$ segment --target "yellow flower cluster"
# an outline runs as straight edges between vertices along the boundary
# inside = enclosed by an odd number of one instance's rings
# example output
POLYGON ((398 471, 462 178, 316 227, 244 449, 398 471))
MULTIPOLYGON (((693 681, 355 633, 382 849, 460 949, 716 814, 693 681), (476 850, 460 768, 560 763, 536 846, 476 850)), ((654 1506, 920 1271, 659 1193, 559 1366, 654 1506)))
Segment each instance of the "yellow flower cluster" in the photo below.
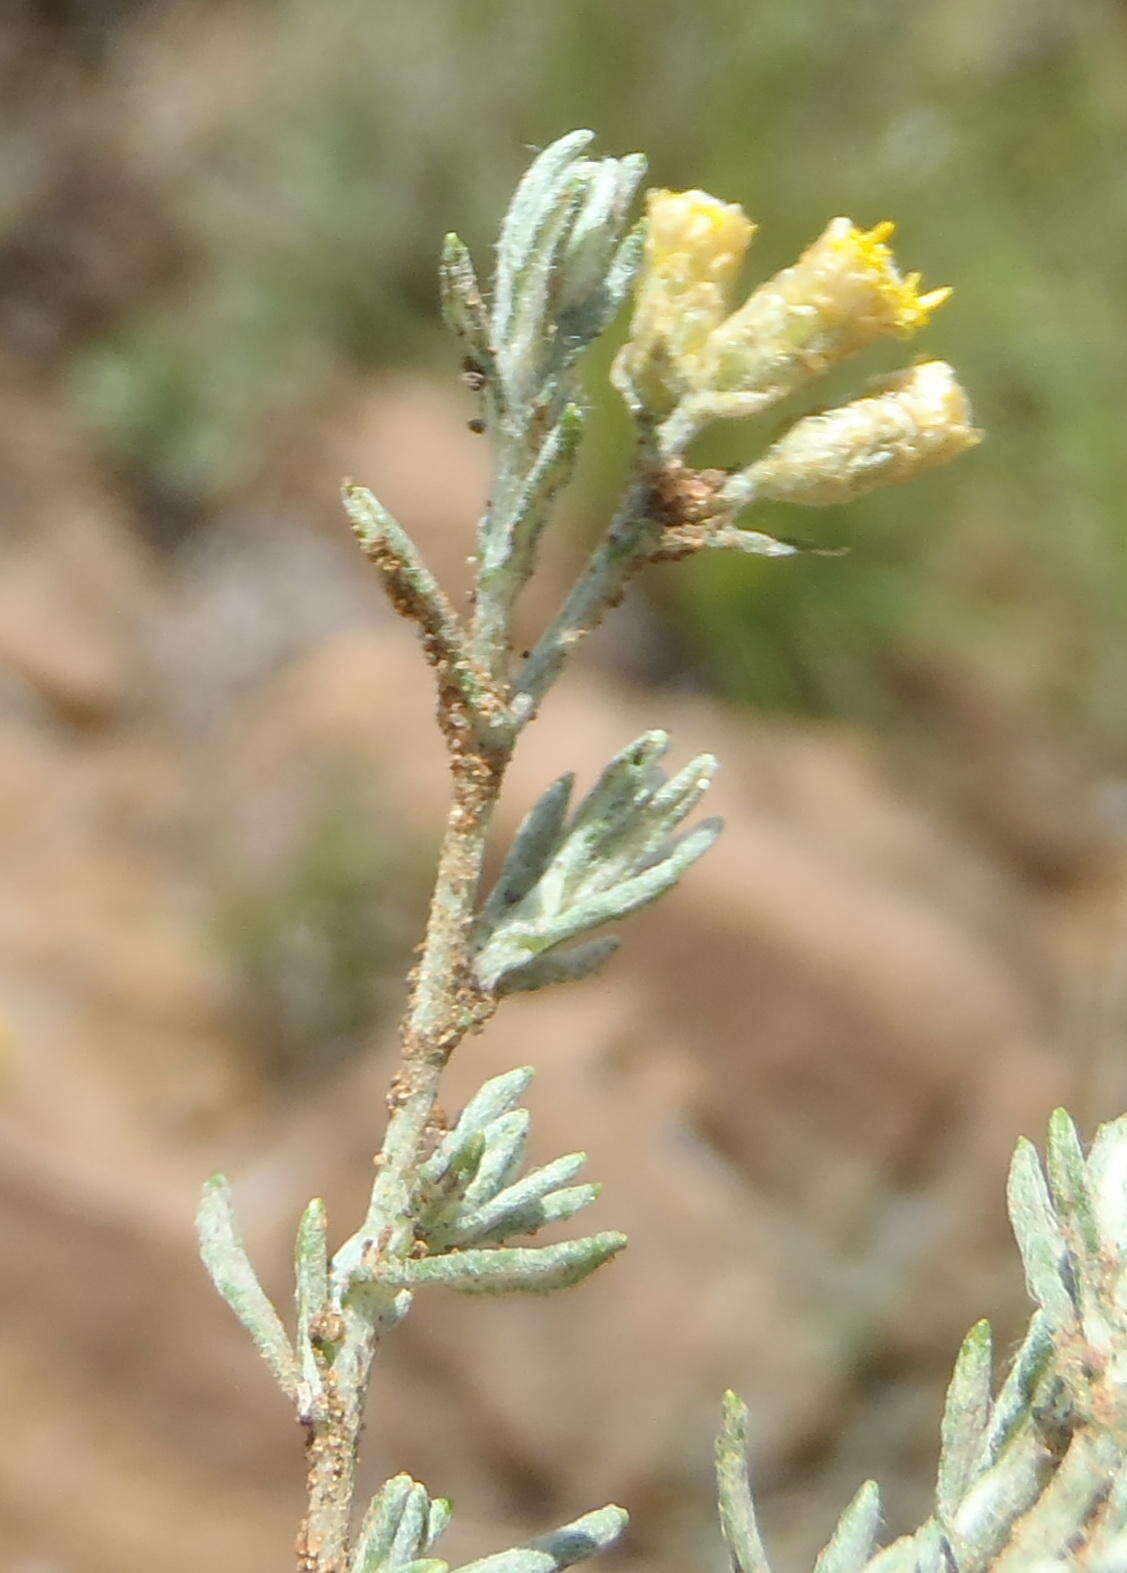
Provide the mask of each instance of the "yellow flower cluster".
MULTIPOLYGON (((734 311, 729 300, 755 228, 740 209, 699 191, 649 193, 647 241, 629 339, 615 362, 613 378, 639 416, 658 427, 659 446, 667 459, 676 459, 699 429, 713 420, 751 415, 771 406, 883 336, 909 337, 923 327, 952 293, 947 287, 922 292, 919 273, 901 274, 888 243, 895 226, 886 221, 865 232, 845 217, 835 218, 797 261, 754 290, 734 311)), ((945 460, 977 441, 965 397, 949 366, 935 361, 910 371, 879 395, 801 422, 744 476, 755 476, 754 494, 815 503, 838 501, 945 460)))
POLYGON ((644 406, 658 412, 687 396, 732 393, 757 395, 757 407, 781 397, 887 333, 906 337, 918 330, 952 293, 948 288, 919 293, 920 275, 901 276, 887 242, 895 227, 887 221, 863 232, 847 218, 835 218, 796 263, 755 290, 740 308, 728 315, 729 295, 755 229, 740 208, 700 192, 655 191, 648 194, 648 234, 629 341, 618 361, 617 380, 630 386, 644 406))

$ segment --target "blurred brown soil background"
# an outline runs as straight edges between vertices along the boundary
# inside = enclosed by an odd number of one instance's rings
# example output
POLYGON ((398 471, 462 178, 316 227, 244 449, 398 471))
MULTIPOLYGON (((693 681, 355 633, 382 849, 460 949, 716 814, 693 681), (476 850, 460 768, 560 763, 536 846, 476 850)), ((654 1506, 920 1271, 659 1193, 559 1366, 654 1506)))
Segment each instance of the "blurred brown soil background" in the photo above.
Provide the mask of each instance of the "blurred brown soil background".
MULTIPOLYGON (((321 1193, 341 1233, 361 1209, 396 1051, 394 1028, 446 797, 428 678, 409 630, 388 614, 338 515, 339 476, 369 480, 457 588, 487 475, 451 350, 434 339, 427 254, 464 209, 478 245, 532 138, 592 115, 554 81, 547 129, 521 121, 557 22, 505 6, 514 52, 485 51, 495 75, 469 161, 443 167, 474 105, 454 95, 460 28, 488 27, 478 7, 371 8, 128 4, 27 4, 0 12, 5 133, 0 203, 0 1347, 9 1443, 0 1453, 0 1566, 12 1573, 260 1572, 288 1565, 303 1481, 298 1428, 196 1261, 191 1221, 200 1179, 221 1165, 233 1178, 252 1253, 282 1302, 299 1209, 321 1193), (315 212, 255 161, 295 132, 286 106, 330 99, 341 46, 382 26, 407 59, 375 83, 378 200, 315 212), (236 365, 217 302, 257 289, 265 326, 244 336, 236 365), (338 244, 356 268, 319 289, 310 264, 338 244), (410 115, 422 103, 429 121, 413 161, 410 115)), ((1027 1313, 1002 1201, 1009 1152, 1063 1100, 1088 1128, 1127 1107, 1121 1050, 1127 917, 1118 703, 1074 703, 1022 631, 1052 620, 1003 533, 988 536, 1004 637, 955 649, 856 620, 848 662, 870 671, 880 703, 749 704, 709 667, 712 632, 733 651, 732 594, 752 607, 760 578, 678 599, 671 569, 656 571, 591 645, 518 754, 498 839, 561 768, 589 782, 613 752, 649 725, 672 731, 675 764, 706 748, 724 763, 713 797, 727 834, 672 898, 630 924, 622 951, 602 980, 510 1004, 451 1068, 450 1112, 489 1074, 532 1062, 535 1157, 583 1148, 605 1189, 593 1226, 629 1231, 631 1249, 583 1290, 546 1302, 496 1303, 423 1296, 380 1360, 367 1435, 370 1483, 405 1468, 457 1502, 444 1554, 464 1561, 614 1499, 635 1515, 619 1566, 719 1565, 708 1471, 719 1392, 736 1386, 752 1405, 756 1486, 781 1569, 803 1567, 862 1478, 882 1481, 893 1531, 927 1513, 943 1389, 962 1333, 988 1313, 1005 1350, 1027 1313)), ((1000 84, 1074 67, 1085 42, 1053 7, 997 7, 981 37, 1000 84)), ((959 476, 898 506, 962 541, 1013 510, 1002 456, 959 518, 959 476)), ((557 601, 607 493, 605 454, 583 484, 527 610, 530 626, 557 601)), ((1096 686, 1120 635, 1075 588, 1058 640, 1096 686)), ((687 115, 706 66, 672 40, 665 83, 687 115)), ((888 574, 878 513, 847 573, 888 574)), ((792 652, 817 605, 771 604, 792 652)), ((960 7, 927 8, 959 69, 960 7)), ((794 70, 777 13, 763 10, 779 74, 794 70)), ((364 148, 328 137, 327 164, 363 164, 364 148)), ((604 21, 585 8, 596 54, 604 21)))

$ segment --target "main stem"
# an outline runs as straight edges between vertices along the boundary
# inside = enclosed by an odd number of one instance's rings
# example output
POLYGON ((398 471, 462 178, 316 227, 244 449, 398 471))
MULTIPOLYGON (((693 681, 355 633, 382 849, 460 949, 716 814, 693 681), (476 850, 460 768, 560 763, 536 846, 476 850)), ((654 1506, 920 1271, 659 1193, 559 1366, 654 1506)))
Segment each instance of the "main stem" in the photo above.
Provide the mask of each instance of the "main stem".
MULTIPOLYGON (((421 1145, 433 1116, 441 1072, 459 1041, 487 1021, 494 1002, 472 979, 470 938, 490 822, 512 746, 503 752, 468 749, 453 759, 454 793, 441 850, 421 956, 413 979, 411 997, 401 1026, 402 1060, 390 1094, 392 1113, 378 1162, 379 1170, 361 1235, 364 1249, 384 1258, 406 1254, 412 1246, 412 1181, 421 1145)), ((307 1445, 309 1506, 297 1542, 299 1573, 347 1573, 359 1438, 370 1371, 378 1339, 406 1310, 406 1297, 375 1287, 356 1305, 344 1304, 344 1336, 334 1362, 323 1371, 325 1402, 309 1429, 307 1445)))

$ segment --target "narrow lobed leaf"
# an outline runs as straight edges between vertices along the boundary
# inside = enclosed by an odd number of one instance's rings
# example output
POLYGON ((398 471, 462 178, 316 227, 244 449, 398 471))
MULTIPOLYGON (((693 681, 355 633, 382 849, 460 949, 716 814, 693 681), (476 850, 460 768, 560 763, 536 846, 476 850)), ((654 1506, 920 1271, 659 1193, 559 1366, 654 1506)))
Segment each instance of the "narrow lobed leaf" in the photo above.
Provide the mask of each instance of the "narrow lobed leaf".
POLYGON ((410 1475, 400 1474, 388 1480, 372 1500, 361 1526, 351 1563, 352 1573, 380 1573, 386 1565, 404 1509, 416 1485, 410 1475))
POLYGON ((941 1449, 938 1473, 937 1507, 940 1518, 946 1522, 951 1519, 973 1481, 977 1469, 983 1467, 981 1454, 990 1415, 992 1358, 992 1342, 989 1322, 982 1320, 970 1330, 961 1348, 948 1389, 941 1427, 941 1449))
POLYGON ((440 1284, 466 1294, 545 1293, 577 1284, 615 1255, 627 1244, 625 1235, 609 1232, 550 1246, 522 1248, 473 1249, 416 1260, 391 1261, 379 1270, 382 1281, 392 1287, 414 1289, 428 1283, 440 1284))
POLYGON ((574 773, 568 772, 550 785, 523 819, 502 867, 501 873, 482 911, 479 928, 486 937, 506 912, 526 896, 542 875, 560 841, 574 783, 574 773))
POLYGON ((229 1184, 224 1176, 216 1174, 204 1185, 197 1220, 201 1257, 218 1291, 250 1333, 260 1353, 284 1392, 294 1400, 299 1396, 299 1376, 297 1360, 280 1318, 262 1288, 240 1237, 229 1184))
POLYGON ((1093 1142, 1087 1165, 1090 1193, 1100 1239, 1113 1258, 1121 1260, 1127 1258, 1127 1115, 1100 1127, 1093 1142))
POLYGON ((475 1207, 467 1207, 453 1219, 443 1232, 442 1246, 469 1244, 501 1228, 507 1220, 526 1212, 550 1193, 559 1189, 577 1174, 586 1161, 586 1153, 568 1155, 530 1173, 497 1193, 490 1199, 475 1207))
POLYGON ((516 501, 508 525, 508 539, 498 545, 512 565, 511 599, 528 578, 534 564, 536 548, 554 498, 570 479, 585 424, 583 412, 577 404, 569 402, 564 407, 558 420, 543 441, 516 501))
POLYGON ((605 923, 618 920, 650 903, 674 885, 685 871, 712 846, 722 828, 722 822, 716 818, 703 822, 676 842, 662 860, 605 891, 600 891, 577 902, 542 929, 548 944, 558 944, 605 923))
POLYGON ((464 1203, 467 1208, 474 1208, 489 1200, 510 1181, 519 1170, 524 1154, 531 1118, 526 1109, 516 1109, 493 1120, 484 1130, 485 1147, 476 1171, 464 1190, 464 1203))
POLYGON ((297 1349, 303 1380, 311 1396, 320 1389, 320 1381, 310 1333, 311 1323, 329 1304, 329 1293, 326 1210, 323 1200, 315 1199, 307 1206, 300 1222, 295 1243, 295 1267, 297 1330, 297 1349))
POLYGON ((438 1497, 431 1500, 428 1512, 424 1544, 428 1550, 436 1543, 450 1523, 453 1512, 453 1504, 450 1498, 438 1497))
POLYGON ((562 279, 562 266, 574 224, 595 167, 588 159, 574 162, 545 213, 532 250, 512 282, 512 304, 503 333, 494 318, 495 363, 504 394, 510 424, 525 429, 538 402, 554 414, 560 392, 559 382, 551 380, 551 363, 556 357, 555 295, 562 279))
POLYGON ((497 250, 497 262, 494 286, 493 324, 494 342, 498 343, 508 336, 517 277, 528 261, 546 214, 551 211, 571 167, 595 138, 594 131, 578 130, 555 141, 540 153, 519 182, 502 225, 497 250))
POLYGON ((831 1539, 819 1556, 814 1566, 813 1573, 861 1573, 872 1553, 880 1523, 881 1507, 878 1487, 874 1481, 868 1481, 861 1488, 841 1516, 831 1539))
POLYGON ((1029 1293, 1043 1309, 1055 1334, 1075 1327, 1076 1309, 1069 1280, 1072 1276, 1060 1223, 1053 1209, 1036 1149, 1023 1138, 1017 1145, 1011 1166, 1008 1189, 1009 1209, 1015 1236, 1022 1256, 1029 1293))
POLYGON ((733 1573, 770 1573, 770 1567, 758 1528, 747 1473, 747 1443, 748 1413, 746 1404, 731 1390, 724 1395, 721 1426, 716 1445, 715 1461, 720 1522, 733 1573))
POLYGON ((1089 1190, 1089 1181, 1083 1149, 1074 1123, 1066 1111, 1058 1107, 1050 1118, 1047 1152, 1047 1166, 1050 1186, 1057 1213, 1064 1223, 1071 1226, 1065 1237, 1078 1281, 1089 1280, 1097 1269, 1100 1250, 1099 1232, 1089 1190))
POLYGON ((488 979, 479 975, 479 981, 503 994, 534 991, 547 986, 581 980, 597 972, 620 947, 620 940, 614 936, 606 936, 564 950, 554 951, 525 962, 519 955, 510 970, 488 979))
POLYGON ((417 1557, 424 1546, 430 1502, 428 1492, 422 1484, 414 1483, 403 1502, 398 1522, 395 1529, 386 1564, 390 1573, 403 1568, 417 1557))
POLYGON ((1035 1397, 1051 1368, 1054 1350, 1052 1335, 1043 1312, 1037 1311, 1031 1319, 1029 1328, 1012 1366, 993 1405, 983 1444, 982 1464, 993 1463, 1022 1427, 1030 1422, 1035 1397))
POLYGON ((601 1193, 602 1185, 591 1183, 556 1191, 523 1209, 510 1215, 498 1226, 481 1234, 478 1243, 496 1243, 518 1235, 531 1235, 550 1224, 568 1221, 580 1211, 597 1200, 601 1193))
POLYGON ((607 273, 615 258, 630 205, 647 165, 643 155, 633 154, 619 159, 607 158, 596 163, 583 204, 572 230, 565 259, 561 295, 561 334, 578 348, 590 341, 579 328, 590 302, 604 289, 607 273))
POLYGON ((445 238, 439 269, 441 307, 444 320, 451 330, 465 341, 467 349, 483 372, 487 373, 491 360, 488 317, 469 251, 456 233, 449 233, 445 238))
POLYGON ((555 1573, 608 1549, 618 1540, 629 1521, 624 1509, 611 1505, 587 1514, 551 1533, 530 1542, 525 1546, 500 1553, 461 1566, 454 1573, 555 1573))
POLYGON ((642 262, 645 242, 645 224, 640 222, 622 240, 608 265, 601 286, 594 291, 584 305, 567 312, 565 327, 581 346, 591 343, 605 331, 629 296, 642 262))
MULTIPOLYGON (((484 987, 494 988, 506 975, 530 964, 535 957, 609 922, 613 922, 649 904, 674 885, 688 867, 707 851, 722 830, 722 821, 711 818, 668 846, 660 860, 608 889, 578 895, 564 907, 533 915, 533 896, 515 910, 509 922, 500 926, 475 960, 475 974, 484 987)), ((536 889, 537 893, 556 873, 556 865, 536 889)))
POLYGON ((553 862, 547 878, 552 888, 545 905, 558 907, 560 895, 591 867, 598 849, 617 837, 636 811, 664 781, 658 764, 669 748, 669 734, 655 728, 634 740, 608 763, 595 784, 577 808, 559 855, 553 862))
POLYGON ((716 759, 708 754, 698 756, 674 776, 660 784, 639 808, 631 825, 624 830, 604 857, 594 865, 590 878, 581 883, 584 890, 606 889, 632 874, 661 861, 671 849, 671 834, 697 805, 709 788, 718 767, 716 759))
POLYGON ((525 1066, 487 1080, 465 1107, 454 1128, 440 1142, 433 1153, 420 1168, 420 1178, 425 1185, 434 1185, 444 1179, 459 1157, 488 1124, 517 1106, 535 1075, 534 1068, 525 1066))

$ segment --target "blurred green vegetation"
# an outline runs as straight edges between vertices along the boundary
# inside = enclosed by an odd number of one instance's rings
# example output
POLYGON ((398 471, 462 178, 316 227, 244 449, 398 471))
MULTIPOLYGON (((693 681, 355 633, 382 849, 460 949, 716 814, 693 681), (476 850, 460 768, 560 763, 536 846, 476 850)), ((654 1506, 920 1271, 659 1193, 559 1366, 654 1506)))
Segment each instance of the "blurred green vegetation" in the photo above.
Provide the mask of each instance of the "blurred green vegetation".
POLYGON ((341 762, 317 779, 286 851, 259 868, 233 851, 216 872, 213 938, 230 975, 245 1029, 243 1039, 266 1081, 287 1088, 325 1078, 397 1018, 428 884, 428 859, 387 815, 357 764, 341 762))
MULTIPOLYGON (((852 556, 791 562, 703 561, 653 580, 674 611, 683 662, 727 693, 784 712, 896 720, 903 673, 947 661, 1055 719, 1107 759, 1123 763, 1127 725, 1122 407, 1127 368, 1127 180, 1127 11, 1108 0, 855 0, 701 0, 692 8, 653 5, 653 0, 459 0, 246 2, 174 6, 111 54, 111 87, 145 139, 144 105, 187 124, 178 139, 157 127, 149 160, 171 145, 165 191, 191 262, 185 279, 136 303, 72 361, 69 386, 112 453, 150 477, 156 492, 204 510, 255 472, 271 421, 316 404, 349 369, 375 372, 410 361, 452 369, 452 349, 440 342, 431 279, 442 231, 456 226, 484 262, 502 205, 533 146, 581 123, 595 127, 607 151, 645 150, 654 184, 703 187, 742 204, 761 226, 751 265, 755 276, 787 264, 836 212, 866 224, 894 216, 903 265, 957 291, 920 342, 858 366, 852 383, 921 352, 956 364, 989 439, 973 456, 919 484, 815 516, 774 509, 762 528, 853 545, 852 556)), ((584 513, 597 516, 621 470, 625 423, 616 419, 591 468, 584 513)))

